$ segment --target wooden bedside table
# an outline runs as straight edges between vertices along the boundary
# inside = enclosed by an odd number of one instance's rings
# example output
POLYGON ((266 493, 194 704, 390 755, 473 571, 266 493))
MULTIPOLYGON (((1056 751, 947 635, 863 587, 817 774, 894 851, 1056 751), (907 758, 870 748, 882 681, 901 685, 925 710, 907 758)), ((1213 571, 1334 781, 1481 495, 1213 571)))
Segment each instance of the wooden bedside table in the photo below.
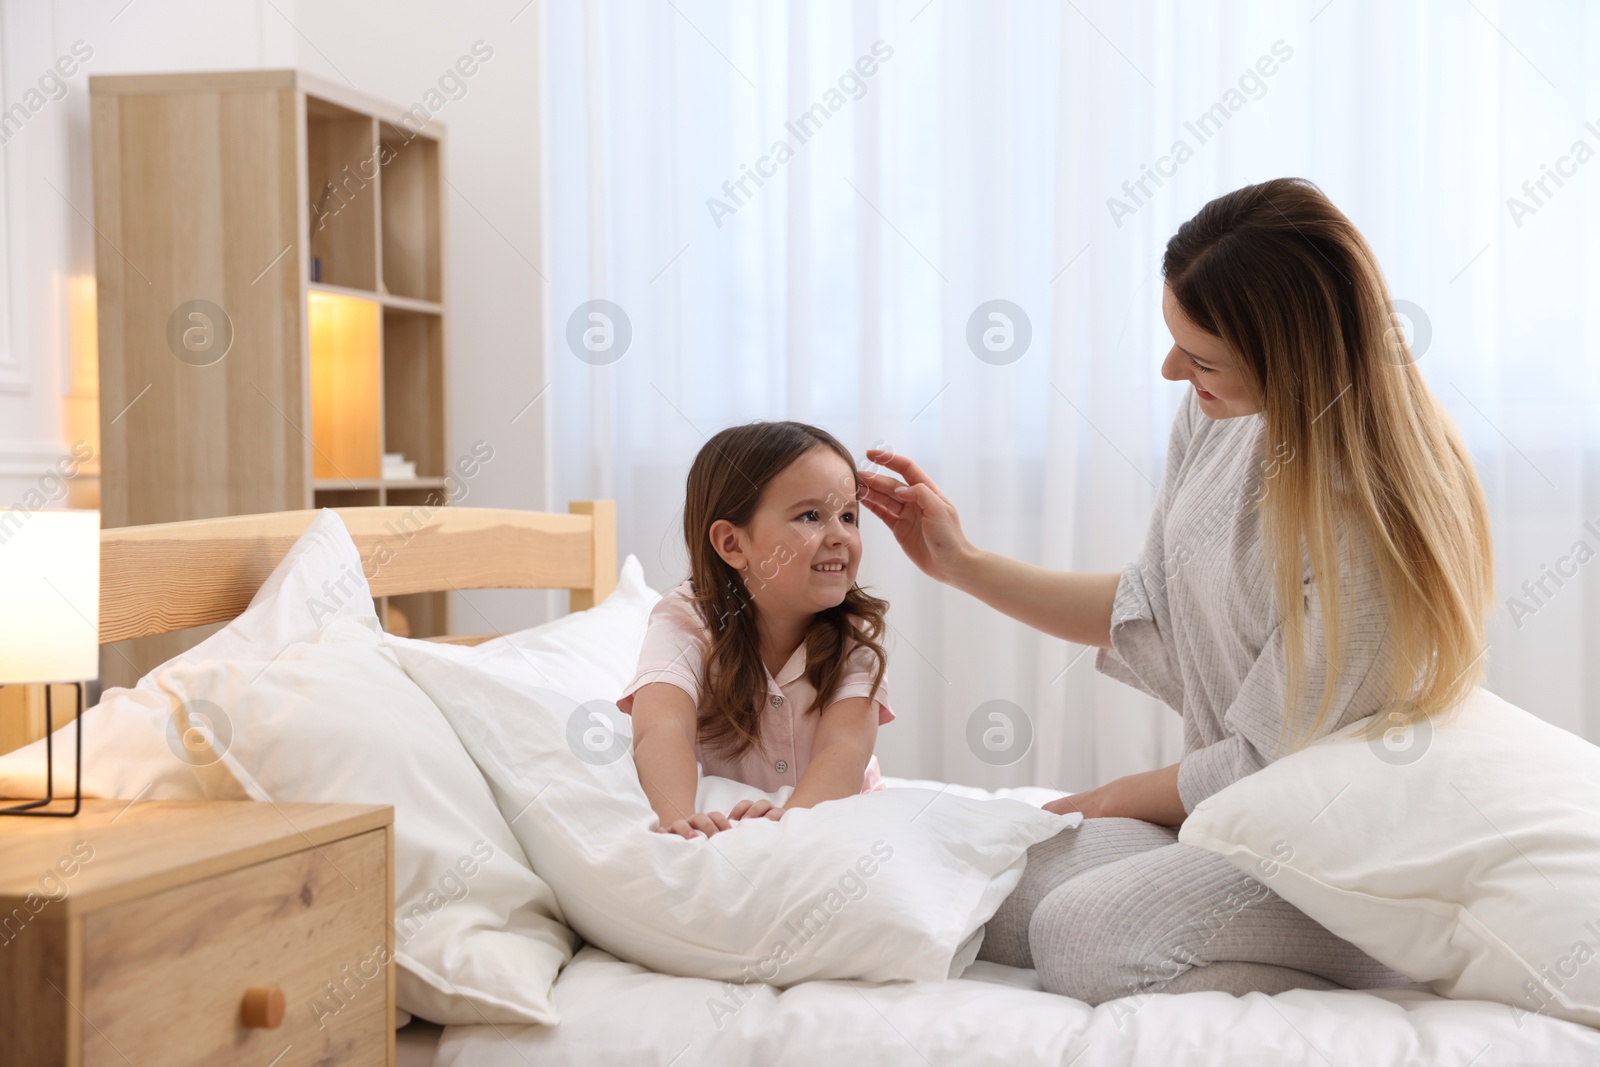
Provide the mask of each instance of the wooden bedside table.
POLYGON ((394 1035, 392 808, 388 806, 235 802, 135 802, 86 799, 80 817, 60 820, 9 819, 0 828, 0 1048, 2 1067, 97 1067, 111 1065, 299 1067, 306 1064, 393 1065, 394 1035))

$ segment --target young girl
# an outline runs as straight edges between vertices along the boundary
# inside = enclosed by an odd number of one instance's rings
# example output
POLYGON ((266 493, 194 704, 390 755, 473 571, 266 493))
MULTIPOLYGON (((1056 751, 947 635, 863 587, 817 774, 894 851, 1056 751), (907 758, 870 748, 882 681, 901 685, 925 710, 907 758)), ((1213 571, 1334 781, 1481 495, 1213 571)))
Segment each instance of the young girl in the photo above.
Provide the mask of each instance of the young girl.
POLYGON ((683 519, 692 577, 669 591, 652 611, 636 674, 616 704, 633 717, 635 765, 662 832, 709 837, 743 818, 780 818, 785 810, 883 788, 873 750, 879 725, 893 720, 883 680, 887 657, 880 643, 888 604, 854 585, 861 552, 856 468, 848 450, 827 432, 802 423, 755 422, 719 431, 700 450, 689 473, 683 519), (704 773, 736 779, 770 793, 788 784, 794 790, 782 808, 763 801, 742 801, 726 814, 696 810, 697 760, 704 773))

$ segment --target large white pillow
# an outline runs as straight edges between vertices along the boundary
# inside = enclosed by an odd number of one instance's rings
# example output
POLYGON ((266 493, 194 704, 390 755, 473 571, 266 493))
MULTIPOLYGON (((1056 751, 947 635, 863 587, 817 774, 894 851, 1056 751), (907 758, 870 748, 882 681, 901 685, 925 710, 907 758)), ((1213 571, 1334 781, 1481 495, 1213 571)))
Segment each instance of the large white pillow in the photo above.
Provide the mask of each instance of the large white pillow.
POLYGON ((576 945, 549 887, 534 874, 483 778, 434 704, 408 677, 383 643, 375 616, 330 621, 314 643, 295 643, 271 660, 234 659, 175 663, 158 672, 154 682, 180 720, 197 705, 213 724, 226 724, 229 739, 214 752, 253 799, 264 801, 393 804, 396 989, 398 1007, 441 1024, 554 1023, 559 1019, 550 997, 551 986, 576 945))
POLYGON ((707 840, 653 833, 655 818, 639 784, 616 706, 599 699, 586 703, 402 646, 396 648, 402 666, 439 706, 484 774, 538 874, 554 888, 567 920, 585 939, 614 954, 664 973, 787 986, 806 979, 945 979, 976 953, 975 935, 1019 880, 1027 847, 1076 822, 1012 801, 976 801, 920 789, 885 790, 790 812, 781 821, 755 820, 707 840))
MULTIPOLYGON (((84 717, 83 779, 85 795, 134 799, 261 799, 266 790, 245 788, 235 772, 250 755, 250 744, 235 752, 232 764, 216 754, 233 746, 233 715, 210 716, 198 705, 176 716, 173 698, 156 681, 166 671, 180 665, 233 663, 263 665, 295 645, 317 642, 324 626, 341 619, 363 618, 375 625, 374 608, 358 550, 336 511, 321 510, 253 597, 246 611, 217 633, 147 674, 131 689, 112 688, 84 717)), ((409 961, 396 977, 399 1002, 436 1021, 482 1022, 472 1003, 499 1022, 536 1020, 548 1009, 548 981, 530 1002, 519 987, 501 996, 480 974, 497 966, 491 959, 481 964, 456 941, 438 946, 432 936, 408 951, 409 961), (456 1004, 438 1002, 435 990, 459 976, 467 983, 456 1004), (522 1004, 514 1010, 503 1010, 501 1003, 522 1004)), ((486 828, 496 833, 418 840, 396 833, 396 869, 415 863, 438 867, 437 879, 446 876, 438 857, 450 862, 469 854, 476 841, 496 842, 496 862, 527 864, 496 809, 477 807, 478 816, 494 816, 486 828)), ((0 757, 0 795, 37 796, 44 790, 44 741, 0 757)), ((72 786, 73 726, 55 736, 55 778, 58 795, 72 786)), ((317 790, 309 774, 294 788, 280 788, 279 799, 293 799, 317 790)), ((317 799, 391 802, 389 794, 329 795, 317 799)), ((480 929, 482 924, 436 924, 435 932, 480 929)), ((402 921, 406 913, 403 881, 397 878, 396 899, 402 921)), ((404 742, 384 723, 374 737, 392 742, 404 742)), ((370 759, 373 743, 335 753, 346 758, 364 749, 370 759)), ((396 782, 413 793, 432 784, 396 782)), ((529 900, 548 900, 548 890, 533 889, 529 900)), ((453 773, 446 767, 440 779, 450 782, 453 773)), ((385 759, 410 758, 391 751, 385 759)), ((454 754, 467 758, 455 741, 454 754)))
POLYGON ((615 700, 634 676, 651 609, 662 596, 646 584, 638 558, 629 554, 621 566, 616 587, 601 603, 588 610, 571 613, 536 627, 498 637, 475 646, 457 646, 384 635, 389 644, 502 675, 563 694, 580 703, 593 699, 615 700))
MULTIPOLYGON (((338 514, 323 508, 256 593, 245 611, 221 630, 142 677, 133 689, 111 688, 83 717, 83 791, 86 796, 172 800, 213 798, 244 799, 246 794, 214 762, 191 760, 172 721, 170 704, 155 685, 154 676, 171 664, 237 659, 268 660, 293 643, 314 640, 322 625, 335 618, 375 615, 359 552, 338 514)), ((0 796, 42 796, 45 786, 45 742, 41 740, 0 758, 0 796)), ((54 741, 56 795, 72 792, 75 725, 59 730, 54 741)))
POLYGON ((1524 1011, 1600 1026, 1600 749, 1479 688, 1441 724, 1397 728, 1369 743, 1354 736, 1370 720, 1364 719, 1229 786, 1196 805, 1182 826, 1179 841, 1222 854, 1325 926, 1375 958, 1446 997, 1500 1001, 1524 1011))

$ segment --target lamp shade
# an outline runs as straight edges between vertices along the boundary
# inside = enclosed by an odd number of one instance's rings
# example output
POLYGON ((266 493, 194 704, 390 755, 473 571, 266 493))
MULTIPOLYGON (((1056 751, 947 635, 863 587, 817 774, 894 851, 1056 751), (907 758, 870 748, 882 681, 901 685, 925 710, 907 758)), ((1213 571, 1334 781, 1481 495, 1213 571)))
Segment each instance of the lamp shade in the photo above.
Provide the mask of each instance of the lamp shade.
POLYGON ((0 509, 0 684, 47 683, 91 680, 98 677, 100 556, 99 511, 30 511, 0 509))

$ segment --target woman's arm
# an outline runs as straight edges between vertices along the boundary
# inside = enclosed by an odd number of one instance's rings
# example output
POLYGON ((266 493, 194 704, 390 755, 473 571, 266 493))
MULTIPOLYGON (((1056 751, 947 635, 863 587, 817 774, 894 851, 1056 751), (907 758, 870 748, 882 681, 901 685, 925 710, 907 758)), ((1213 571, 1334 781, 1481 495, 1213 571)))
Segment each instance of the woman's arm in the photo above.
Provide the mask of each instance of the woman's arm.
POLYGON ((950 569, 947 583, 973 596, 997 610, 1037 630, 1076 644, 1109 648, 1112 610, 1120 574, 1061 572, 1043 568, 974 547, 950 569))
POLYGON ((1086 818, 1127 817, 1167 826, 1181 826, 1187 814, 1178 791, 1177 783, 1179 763, 1156 770, 1125 776, 1083 793, 1070 795, 1044 805, 1044 809, 1060 814, 1082 812, 1086 818))
POLYGON ((999 611, 1045 633, 1078 644, 1109 647, 1112 607, 1120 575, 1052 571, 975 548, 962 532, 955 507, 909 457, 871 449, 868 458, 905 477, 905 483, 883 474, 860 471, 866 490, 861 502, 889 526, 904 551, 926 574, 966 592, 999 611))
POLYGON ((695 810, 698 770, 695 748, 698 725, 696 705, 685 691, 672 683, 654 682, 637 689, 632 706, 634 760, 644 792, 658 818, 659 829, 692 839, 698 832, 709 836, 731 825, 722 813, 700 813, 695 810))
POLYGON ((861 792, 867 765, 874 751, 879 721, 877 702, 869 697, 849 697, 835 702, 824 709, 813 741, 810 762, 785 806, 785 810, 810 807, 823 801, 856 795, 861 792))

